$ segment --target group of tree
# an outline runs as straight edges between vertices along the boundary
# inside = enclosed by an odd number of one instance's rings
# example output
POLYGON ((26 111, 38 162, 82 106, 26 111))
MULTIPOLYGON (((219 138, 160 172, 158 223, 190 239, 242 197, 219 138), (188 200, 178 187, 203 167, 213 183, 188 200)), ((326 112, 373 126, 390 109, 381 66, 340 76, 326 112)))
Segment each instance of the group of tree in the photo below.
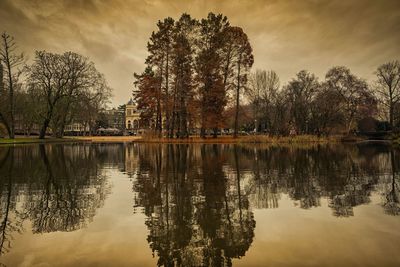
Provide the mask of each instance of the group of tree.
POLYGON ((43 51, 36 51, 31 65, 26 64, 25 55, 17 52, 17 46, 14 38, 7 33, 3 33, 1 37, 0 56, 0 125, 3 125, 9 137, 14 138, 17 125, 19 133, 30 134, 34 127, 38 128, 39 137, 43 139, 50 129, 54 137, 63 137, 66 125, 72 122, 78 122, 91 129, 95 126, 99 112, 104 108, 111 94, 111 90, 108 86, 103 75, 96 68, 94 64, 88 58, 74 52, 54 53, 43 51))
POLYGON ((281 88, 278 76, 274 71, 264 71, 258 70, 251 75, 248 97, 252 113, 250 124, 252 129, 258 132, 267 132, 271 134, 284 135, 293 132, 299 134, 329 134, 333 132, 351 132, 363 118, 377 118, 381 120, 387 120, 391 128, 400 127, 400 61, 392 61, 378 67, 376 72, 377 80, 369 86, 366 81, 356 76, 347 67, 339 66, 329 69, 325 76, 325 80, 320 82, 316 76, 308 71, 302 70, 286 85, 281 88))
POLYGON ((135 75, 135 86, 134 95, 142 112, 143 123, 153 127, 159 136, 186 138, 195 129, 200 129, 200 136, 204 138, 209 131, 215 136, 223 128, 234 128, 234 137, 241 130, 260 132, 276 135, 301 134, 329 134, 333 132, 347 133, 352 132, 363 118, 374 118, 388 121, 388 125, 393 129, 400 125, 400 61, 393 61, 379 66, 375 73, 377 78, 371 85, 344 66, 336 66, 328 70, 324 81, 319 81, 315 75, 305 70, 300 71, 294 78, 281 88, 277 72, 259 70, 249 73, 254 60, 250 43, 246 33, 239 27, 231 26, 227 18, 220 14, 209 13, 207 17, 200 20, 193 19, 189 14, 184 14, 176 21, 169 17, 157 23, 157 30, 152 33, 147 47, 149 54, 146 60, 146 67, 143 73, 135 75))
POLYGON ((202 138, 210 131, 216 136, 219 129, 224 126, 225 119, 223 115, 228 103, 232 103, 236 107, 235 124, 235 136, 238 131, 238 119, 240 98, 246 86, 248 73, 253 63, 252 49, 246 34, 241 27, 231 26, 227 18, 220 14, 209 13, 207 17, 200 20, 193 19, 189 14, 184 14, 176 21, 169 17, 157 23, 157 31, 152 33, 147 47, 149 54, 145 62, 146 67, 142 74, 135 74, 135 88, 134 95, 142 112, 142 120, 149 125, 153 124, 154 128, 160 137, 164 132, 166 136, 184 138, 189 136, 190 130, 199 125, 202 138))

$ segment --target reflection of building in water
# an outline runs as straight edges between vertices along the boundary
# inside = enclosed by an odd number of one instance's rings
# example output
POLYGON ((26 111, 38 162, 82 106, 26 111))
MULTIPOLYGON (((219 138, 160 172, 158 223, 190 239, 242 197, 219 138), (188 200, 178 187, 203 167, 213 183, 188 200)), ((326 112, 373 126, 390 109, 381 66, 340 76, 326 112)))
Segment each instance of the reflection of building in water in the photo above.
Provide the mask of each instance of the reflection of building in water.
POLYGON ((129 144, 131 145, 126 145, 124 148, 125 159, 124 166, 125 166, 124 170, 127 174, 131 176, 134 174, 138 167, 140 146, 139 144, 129 144))

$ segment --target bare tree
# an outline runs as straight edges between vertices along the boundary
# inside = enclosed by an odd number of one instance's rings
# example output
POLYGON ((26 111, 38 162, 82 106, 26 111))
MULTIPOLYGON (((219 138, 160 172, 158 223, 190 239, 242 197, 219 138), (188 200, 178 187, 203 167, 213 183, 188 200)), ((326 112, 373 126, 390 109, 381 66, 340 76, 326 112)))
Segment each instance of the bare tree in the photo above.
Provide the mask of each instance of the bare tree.
POLYGON ((319 85, 317 77, 313 74, 307 71, 303 70, 298 73, 296 78, 289 82, 286 88, 292 119, 297 132, 302 134, 310 132, 311 104, 318 89, 320 85, 319 85))
POLYGON ((264 127, 269 126, 267 127, 272 128, 274 111, 273 110, 276 104, 277 97, 280 84, 279 78, 276 72, 272 70, 268 71, 262 70, 258 70, 250 75, 250 85, 247 91, 247 95, 253 108, 253 114, 255 126, 255 131, 257 132, 264 127))
MULTIPOLYGON (((5 32, 1 35, 0 60, 0 64, 4 64, 4 69, 6 77, 6 86, 8 90, 8 104, 6 110, 0 110, 0 120, 2 120, 6 127, 10 138, 15 138, 15 101, 14 94, 15 86, 21 73, 21 70, 14 70, 24 62, 24 55, 16 53, 17 45, 13 37, 5 32)), ((3 101, 7 103, 7 101, 4 101, 6 97, 4 89, 3 92, 0 92, 3 101)))
POLYGON ((31 89, 36 90, 39 100, 42 105, 41 115, 42 117, 42 123, 40 131, 39 138, 43 139, 53 118, 61 129, 57 136, 62 137, 64 126, 67 120, 67 116, 72 106, 77 101, 87 95, 89 91, 95 88, 103 90, 106 87, 104 77, 95 69, 94 64, 84 57, 76 53, 68 52, 61 55, 50 53, 44 51, 36 52, 35 60, 29 71, 29 81, 31 89), (54 118, 56 112, 59 117, 54 118))
POLYGON ((344 115, 346 123, 346 129, 349 133, 359 113, 361 108, 372 96, 365 81, 352 74, 348 68, 341 66, 338 67, 334 67, 329 70, 326 75, 326 85, 331 90, 335 91, 339 95, 342 100, 341 109, 344 115))
POLYGON ((379 98, 388 111, 390 125, 393 127, 396 119, 395 114, 395 107, 400 101, 400 61, 396 60, 384 64, 379 66, 375 73, 377 74, 376 88, 379 98))

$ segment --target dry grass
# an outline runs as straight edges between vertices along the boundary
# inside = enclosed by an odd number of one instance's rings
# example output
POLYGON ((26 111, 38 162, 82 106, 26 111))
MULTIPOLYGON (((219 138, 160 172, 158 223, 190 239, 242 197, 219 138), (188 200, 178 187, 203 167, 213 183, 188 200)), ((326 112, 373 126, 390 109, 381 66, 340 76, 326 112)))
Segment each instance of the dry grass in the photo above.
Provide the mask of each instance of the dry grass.
POLYGON ((76 136, 72 137, 69 137, 70 139, 82 141, 89 141, 95 143, 118 143, 133 142, 138 140, 142 138, 141 137, 135 136, 76 136))
POLYGON ((136 142, 145 143, 197 143, 201 143, 220 144, 239 143, 242 139, 241 137, 236 139, 230 136, 224 136, 216 138, 210 137, 205 138, 195 137, 191 137, 183 139, 171 138, 146 137, 137 140, 136 142))
POLYGON ((284 143, 288 144, 299 143, 330 143, 339 141, 339 137, 320 137, 309 135, 303 135, 291 137, 281 137, 262 135, 255 135, 253 136, 241 136, 237 138, 233 138, 232 136, 220 136, 216 138, 209 137, 207 138, 194 137, 190 137, 186 139, 177 139, 149 137, 149 136, 137 140, 136 142, 145 143, 196 143, 219 144, 279 144, 284 143))
POLYGON ((312 135, 308 135, 288 136, 274 136, 262 135, 258 135, 256 136, 250 136, 243 140, 244 143, 256 143, 260 144, 264 143, 273 144, 280 144, 284 143, 289 144, 314 143, 327 143, 338 142, 339 138, 336 136, 329 136, 327 137, 323 136, 320 137, 312 135))

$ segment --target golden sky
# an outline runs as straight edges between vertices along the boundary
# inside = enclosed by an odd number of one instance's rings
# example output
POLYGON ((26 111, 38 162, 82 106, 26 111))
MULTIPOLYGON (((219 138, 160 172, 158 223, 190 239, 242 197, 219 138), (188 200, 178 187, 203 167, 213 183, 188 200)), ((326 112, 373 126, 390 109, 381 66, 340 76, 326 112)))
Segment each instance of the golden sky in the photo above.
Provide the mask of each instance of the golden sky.
POLYGON ((254 68, 271 69, 277 71, 283 85, 300 70, 305 69, 315 73, 322 80, 326 72, 331 66, 340 65, 348 66, 354 73, 370 80, 374 78, 373 73, 377 66, 387 61, 400 58, 400 0, 287 0, 283 1, 271 0, 225 0, 164 1, 112 0, 0 0, 0 30, 14 35, 21 51, 24 51, 31 60, 35 50, 45 50, 53 52, 74 51, 89 57, 105 75, 114 92, 113 105, 125 103, 131 95, 133 72, 139 72, 143 70, 146 54, 146 43, 158 20, 169 16, 178 19, 181 13, 186 12, 197 18, 205 17, 208 12, 222 13, 228 17, 232 25, 242 27, 249 37, 254 50, 255 62, 254 68))

